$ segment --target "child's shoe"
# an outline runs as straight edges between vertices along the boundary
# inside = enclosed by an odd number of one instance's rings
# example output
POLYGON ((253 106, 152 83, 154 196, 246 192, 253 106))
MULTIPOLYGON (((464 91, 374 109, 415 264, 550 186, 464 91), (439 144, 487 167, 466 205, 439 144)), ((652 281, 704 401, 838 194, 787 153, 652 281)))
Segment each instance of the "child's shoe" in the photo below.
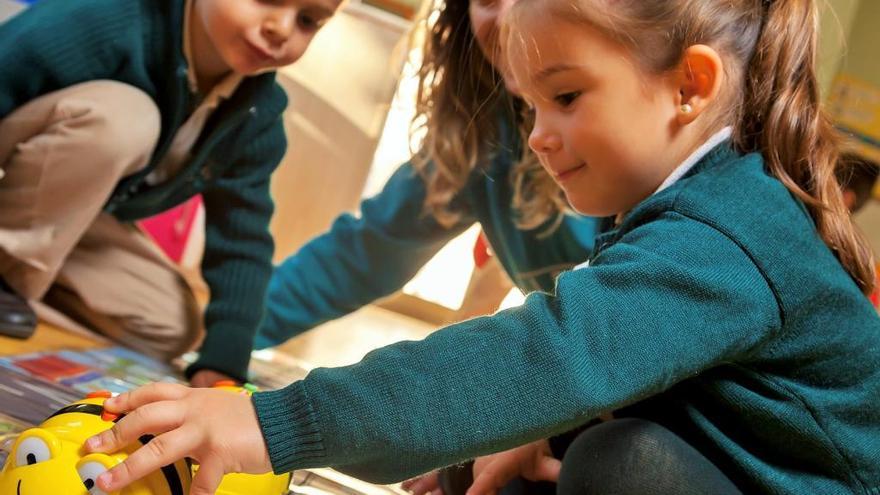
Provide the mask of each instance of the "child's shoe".
POLYGON ((6 284, 2 277, 0 277, 0 334, 16 338, 24 339, 31 336, 36 328, 37 320, 36 314, 24 298, 19 295, 11 288, 6 284))

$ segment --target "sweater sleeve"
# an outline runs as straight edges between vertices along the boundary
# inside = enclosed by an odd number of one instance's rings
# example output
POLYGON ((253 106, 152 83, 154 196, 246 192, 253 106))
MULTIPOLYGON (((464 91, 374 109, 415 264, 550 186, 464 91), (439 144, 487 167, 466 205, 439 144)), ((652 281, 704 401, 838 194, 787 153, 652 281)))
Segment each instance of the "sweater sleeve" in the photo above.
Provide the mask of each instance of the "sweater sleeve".
POLYGON ((286 149, 286 141, 280 115, 268 129, 247 145, 242 153, 225 174, 203 193, 206 216, 206 232, 205 251, 202 263, 202 274, 210 290, 210 302, 205 312, 206 337, 199 351, 199 358, 187 370, 188 377, 203 368, 219 371, 245 382, 255 332, 263 313, 266 289, 271 272, 271 260, 274 244, 268 228, 274 207, 270 193, 270 176, 280 161, 286 149))
POLYGON ((142 25, 140 2, 111 0, 66 1, 44 0, 33 5, 0 25, 0 119, 37 97, 81 82, 100 79, 110 79, 124 67, 135 64, 136 59, 143 56, 142 50, 132 50, 144 45, 142 25))
POLYGON ((768 283, 752 260, 732 240, 708 225, 668 212, 663 218, 633 230, 597 256, 588 267, 562 274, 558 280, 556 297, 533 292, 521 307, 447 327, 418 342, 403 342, 373 351, 357 364, 345 368, 318 369, 284 389, 255 394, 253 399, 275 472, 326 465, 367 480, 388 483, 436 468, 562 433, 603 413, 637 402, 715 365, 742 357, 762 344, 780 325, 779 308, 768 283))
POLYGON ((337 218, 329 231, 311 241, 274 269, 267 296, 267 313, 261 325, 255 342, 258 349, 282 343, 288 339, 323 322, 342 316, 401 288, 444 244, 467 228, 475 220, 467 214, 451 229, 438 224, 429 213, 423 212, 425 189, 423 180, 407 162, 396 171, 379 194, 362 202, 359 217, 347 213, 337 218))

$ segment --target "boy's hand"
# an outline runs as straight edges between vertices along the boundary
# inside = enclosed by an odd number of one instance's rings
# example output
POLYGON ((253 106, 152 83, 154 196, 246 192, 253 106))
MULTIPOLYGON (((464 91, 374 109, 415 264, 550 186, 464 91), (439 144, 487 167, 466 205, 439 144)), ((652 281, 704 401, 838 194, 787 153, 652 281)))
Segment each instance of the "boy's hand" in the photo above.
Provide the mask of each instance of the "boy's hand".
POLYGON ((207 369, 202 369, 193 374, 190 383, 193 387, 204 388, 209 388, 214 386, 217 382, 224 381, 238 381, 222 373, 207 369))
POLYGON ((116 492, 137 479, 185 457, 190 457, 201 464, 192 484, 191 495, 205 495, 214 494, 224 474, 231 472, 264 473, 273 470, 250 397, 222 390, 194 389, 174 384, 156 383, 105 401, 104 408, 113 413, 129 413, 112 428, 86 441, 86 451, 91 452, 112 453, 135 441, 144 434, 155 434, 155 438, 128 457, 125 461, 98 477, 97 486, 105 492, 116 492))
POLYGON ((518 476, 531 481, 546 481, 557 482, 562 462, 553 457, 548 440, 541 440, 509 450, 476 459, 473 466, 474 481, 466 495, 482 495, 495 494, 509 482, 518 476))

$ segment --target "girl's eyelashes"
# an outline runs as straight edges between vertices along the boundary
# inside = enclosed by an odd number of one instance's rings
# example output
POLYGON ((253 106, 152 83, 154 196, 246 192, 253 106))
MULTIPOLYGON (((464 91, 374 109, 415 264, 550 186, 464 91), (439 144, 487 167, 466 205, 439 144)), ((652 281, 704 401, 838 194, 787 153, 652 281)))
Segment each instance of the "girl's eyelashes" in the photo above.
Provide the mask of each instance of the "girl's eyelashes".
POLYGON ((570 92, 562 93, 554 97, 554 101, 559 105, 564 108, 569 106, 580 96, 581 92, 579 91, 570 92))

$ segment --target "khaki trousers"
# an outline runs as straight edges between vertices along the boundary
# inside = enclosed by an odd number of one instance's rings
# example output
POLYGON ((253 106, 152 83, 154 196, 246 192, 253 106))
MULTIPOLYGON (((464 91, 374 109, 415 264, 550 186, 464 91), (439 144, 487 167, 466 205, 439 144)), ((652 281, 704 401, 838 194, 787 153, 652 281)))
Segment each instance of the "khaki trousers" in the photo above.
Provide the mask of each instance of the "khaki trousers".
POLYGON ((166 360, 191 349, 201 332, 201 313, 189 285, 162 252, 134 225, 121 223, 102 210, 119 180, 142 169, 148 162, 160 135, 160 114, 150 97, 138 89, 115 81, 93 81, 65 88, 27 103, 0 121, 0 233, 0 274, 12 288, 33 302, 41 317, 54 313, 39 310, 45 305, 79 324, 122 344, 166 360))

